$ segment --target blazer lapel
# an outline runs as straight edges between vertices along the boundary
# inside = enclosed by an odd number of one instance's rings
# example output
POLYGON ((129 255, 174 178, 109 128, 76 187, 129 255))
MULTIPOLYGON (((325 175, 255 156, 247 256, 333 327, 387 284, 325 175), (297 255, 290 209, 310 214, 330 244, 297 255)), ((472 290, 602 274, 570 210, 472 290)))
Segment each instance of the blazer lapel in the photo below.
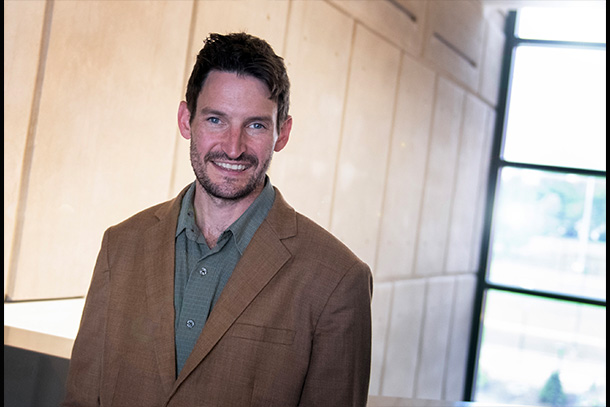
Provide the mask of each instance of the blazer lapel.
POLYGON ((143 241, 145 245, 144 252, 146 256, 143 262, 146 279, 146 301, 149 320, 154 329, 154 339, 160 378, 165 392, 169 393, 175 381, 175 348, 174 325, 175 314, 174 303, 175 233, 181 200, 186 190, 185 188, 174 200, 160 207, 156 214, 159 219, 157 223, 145 231, 143 241))
POLYGON ((219 299, 212 311, 193 350, 181 372, 174 386, 173 393, 185 379, 207 355, 241 314, 280 269, 290 259, 291 255, 280 239, 296 233, 295 211, 287 205, 276 189, 276 201, 267 218, 258 229, 232 274, 219 299))

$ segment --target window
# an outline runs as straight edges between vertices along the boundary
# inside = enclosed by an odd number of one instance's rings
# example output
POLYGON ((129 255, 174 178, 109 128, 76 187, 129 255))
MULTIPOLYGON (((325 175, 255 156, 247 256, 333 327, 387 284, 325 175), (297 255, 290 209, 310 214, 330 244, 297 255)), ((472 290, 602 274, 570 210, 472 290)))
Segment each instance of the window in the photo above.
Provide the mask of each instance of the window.
POLYGON ((606 394, 606 90, 605 7, 573 8, 547 8, 524 8, 508 15, 502 91, 490 178, 487 216, 468 376, 465 399, 486 403, 517 404, 548 406, 606 406, 606 394))

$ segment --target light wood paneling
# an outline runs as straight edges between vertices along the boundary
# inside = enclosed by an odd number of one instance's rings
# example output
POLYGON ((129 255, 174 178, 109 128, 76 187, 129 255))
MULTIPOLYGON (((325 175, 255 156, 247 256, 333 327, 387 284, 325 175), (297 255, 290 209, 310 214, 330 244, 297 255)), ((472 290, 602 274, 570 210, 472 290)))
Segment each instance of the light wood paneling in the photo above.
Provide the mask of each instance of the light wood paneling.
MULTIPOLYGON (((233 32, 245 32, 265 39, 273 48, 276 53, 281 56, 283 52, 289 5, 289 1, 277 0, 207 0, 196 2, 195 11, 195 16, 192 22, 192 43, 187 55, 184 79, 181 88, 180 98, 175 100, 174 112, 178 111, 179 100, 185 100, 186 85, 197 56, 204 44, 203 42, 210 33, 216 33, 225 34, 233 32)), ((176 130, 175 135, 176 139, 174 161, 174 172, 170 194, 175 195, 186 185, 195 179, 190 162, 189 141, 182 138, 176 130)), ((184 19, 184 24, 188 25, 192 21, 184 19)), ((174 113, 174 123, 176 123, 176 113, 174 113)))
POLYGON ((291 114, 294 118, 291 136, 286 148, 274 156, 270 171, 271 180, 294 207, 323 226, 329 228, 334 176, 341 132, 341 122, 343 114, 349 67, 349 62, 354 21, 325 2, 294 2, 291 8, 286 45, 285 59, 291 83, 291 114))
POLYGON ((413 397, 414 395, 418 364, 422 322, 424 315, 426 283, 422 278, 415 280, 404 280, 394 283, 394 291, 386 354, 381 394, 386 396, 403 397, 413 397))
POLYGON ((375 259, 376 241, 378 234, 384 185, 397 84, 400 54, 398 50, 388 44, 361 26, 357 26, 348 89, 348 96, 343 123, 343 132, 338 161, 337 179, 334 191, 334 205, 332 209, 331 231, 344 242, 368 264, 373 264, 375 259))
POLYGON ((503 54, 505 41, 505 35, 502 28, 496 24, 488 21, 485 25, 486 34, 484 37, 484 51, 480 74, 479 95, 493 106, 497 105, 499 95, 503 54))
POLYGON ((190 2, 160 1, 117 2, 95 1, 61 1, 54 4, 52 28, 28 191, 18 272, 9 295, 14 300, 20 299, 80 296, 86 292, 104 229, 143 208, 167 199, 175 130, 175 106, 180 93, 187 40, 187 27, 181 23, 190 11, 190 2))
POLYGON ((372 340, 371 363, 371 374, 369 388, 369 394, 377 395, 381 395, 381 383, 383 371, 385 363, 385 346, 387 342, 388 331, 390 323, 390 317, 393 295, 393 283, 388 282, 384 283, 376 283, 374 289, 374 293, 372 301, 372 340))
POLYGON ((438 277, 427 279, 425 308, 424 313, 424 321, 421 333, 421 344, 419 352, 419 366, 416 377, 414 398, 440 400, 442 396, 443 379, 444 375, 452 315, 451 314, 454 292, 454 278, 438 277))
POLYGON ((374 268, 376 280, 407 278, 412 274, 419 216, 424 183, 433 108, 435 85, 435 74, 410 57, 404 56, 402 64, 388 168, 387 181, 378 246, 377 261, 374 268))
POLYGON ((435 67, 445 72, 472 90, 476 91, 478 87, 483 41, 483 22, 481 4, 475 0, 436 0, 428 2, 428 20, 424 43, 424 58, 433 63, 435 67))
POLYGON ((456 277, 453 299, 451 310, 450 336, 448 346, 448 353, 445 368, 444 381, 442 399, 447 400, 461 400, 464 394, 465 374, 465 367, 467 364, 472 316, 472 310, 474 303, 476 284, 476 276, 473 274, 469 275, 463 275, 456 277))
POLYGON ((470 272, 472 249, 474 242, 474 226, 478 207, 479 180, 485 175, 481 171, 483 149, 487 130, 487 118, 490 108, 474 96, 467 94, 465 99, 464 116, 457 163, 457 176, 455 182, 447 250, 446 263, 444 268, 445 272, 470 272))
POLYGON ((455 174, 462 116, 462 108, 464 97, 464 91, 441 76, 437 82, 436 97, 433 123, 423 198, 422 210, 417 245, 415 271, 416 275, 434 275, 442 273, 444 264, 443 259, 447 242, 451 208, 451 200, 455 183, 455 174))
POLYGON ((13 248, 17 211, 27 138, 31 118, 31 111, 35 95, 35 87, 38 69, 45 9, 45 1, 13 1, 4 1, 4 192, 4 294, 7 294, 9 264, 13 248))
POLYGON ((425 12, 425 2, 411 0, 395 1, 361 0, 356 1, 330 0, 333 4, 366 26, 382 36, 388 41, 396 45, 402 49, 414 55, 418 55, 421 49, 423 37, 423 24, 425 12))

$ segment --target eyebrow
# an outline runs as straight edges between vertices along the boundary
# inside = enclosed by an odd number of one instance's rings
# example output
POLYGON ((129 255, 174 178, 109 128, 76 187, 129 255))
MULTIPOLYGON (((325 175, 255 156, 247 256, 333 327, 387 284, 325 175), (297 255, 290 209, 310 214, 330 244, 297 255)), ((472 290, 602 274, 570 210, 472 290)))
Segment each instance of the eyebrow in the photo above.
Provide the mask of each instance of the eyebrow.
POLYGON ((203 115, 207 115, 222 116, 226 116, 226 114, 220 111, 204 107, 200 109, 200 113, 203 115))

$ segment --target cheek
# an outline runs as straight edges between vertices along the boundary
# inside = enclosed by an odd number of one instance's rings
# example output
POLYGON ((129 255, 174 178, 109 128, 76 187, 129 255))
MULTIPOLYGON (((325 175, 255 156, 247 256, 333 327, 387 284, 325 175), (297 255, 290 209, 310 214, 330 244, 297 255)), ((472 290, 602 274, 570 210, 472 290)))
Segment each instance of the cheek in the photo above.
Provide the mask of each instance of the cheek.
POLYGON ((268 141, 264 143, 262 143, 256 147, 256 151, 258 156, 262 158, 266 158, 270 157, 273 153, 274 149, 274 145, 275 143, 268 141))
POLYGON ((214 146, 220 144, 221 137, 216 136, 216 138, 213 134, 205 133, 194 133, 192 139, 195 144, 197 149, 201 152, 206 152, 210 150, 214 146))

